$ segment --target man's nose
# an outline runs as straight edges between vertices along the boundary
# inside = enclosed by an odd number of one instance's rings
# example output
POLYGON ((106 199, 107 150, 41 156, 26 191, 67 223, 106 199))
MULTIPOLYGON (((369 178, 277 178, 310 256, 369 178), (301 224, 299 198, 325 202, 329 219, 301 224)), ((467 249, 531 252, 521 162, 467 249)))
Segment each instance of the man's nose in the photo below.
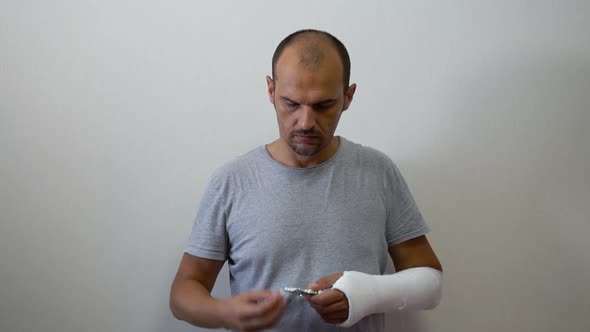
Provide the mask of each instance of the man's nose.
POLYGON ((301 129, 309 130, 315 127, 316 123, 316 119, 315 117, 316 115, 312 107, 307 106, 303 105, 301 109, 300 124, 301 129))

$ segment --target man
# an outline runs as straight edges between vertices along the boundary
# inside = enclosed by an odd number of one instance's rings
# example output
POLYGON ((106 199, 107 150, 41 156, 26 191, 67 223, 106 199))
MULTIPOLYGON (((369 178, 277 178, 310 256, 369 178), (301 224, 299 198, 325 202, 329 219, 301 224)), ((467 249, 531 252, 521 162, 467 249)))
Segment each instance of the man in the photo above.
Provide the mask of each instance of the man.
POLYGON ((389 311, 427 309, 437 306, 441 293, 441 266, 425 235, 429 230, 413 200, 411 193, 394 163, 381 152, 334 135, 341 115, 351 104, 356 88, 355 84, 349 85, 350 61, 344 45, 329 33, 313 30, 303 30, 291 34, 279 44, 273 57, 273 77, 266 77, 269 97, 276 111, 280 137, 272 143, 260 147, 228 163, 215 172, 202 199, 187 248, 172 286, 170 304, 174 316, 197 326, 252 331, 273 328, 279 331, 335 331, 348 329, 359 331, 384 331, 384 313, 389 311), (229 263, 232 298, 224 300, 216 299, 209 294, 226 259, 229 263), (278 292, 284 287, 308 288, 321 293, 302 297, 284 296, 278 292), (392 257, 397 273, 384 275, 388 253, 392 257))

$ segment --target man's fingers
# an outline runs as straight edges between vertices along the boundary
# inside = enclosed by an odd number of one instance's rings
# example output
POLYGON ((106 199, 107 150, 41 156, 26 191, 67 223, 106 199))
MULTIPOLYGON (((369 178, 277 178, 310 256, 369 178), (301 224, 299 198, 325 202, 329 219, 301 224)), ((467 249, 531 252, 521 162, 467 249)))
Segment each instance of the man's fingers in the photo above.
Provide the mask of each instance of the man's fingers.
POLYGON ((314 308, 324 321, 334 324, 338 324, 343 322, 348 318, 349 310, 349 305, 348 300, 344 294, 337 290, 329 290, 318 295, 311 296, 306 298, 310 305, 314 308))
POLYGON ((349 308, 347 303, 345 301, 341 301, 332 304, 328 306, 321 307, 322 315, 328 315, 328 316, 335 313, 346 313, 346 317, 347 316, 349 308))
POLYGON ((277 323, 281 316, 285 306, 285 300, 281 294, 265 290, 253 291, 243 293, 233 297, 227 301, 229 310, 227 312, 228 316, 227 323, 228 327, 242 331, 259 331, 263 329, 272 327, 277 323))
POLYGON ((348 304, 344 302, 338 302, 328 307, 324 307, 318 306, 316 307, 312 306, 318 313, 322 318, 325 321, 332 324, 339 324, 343 322, 348 318, 349 312, 348 304))
POLYGON ((274 306, 272 311, 269 314, 268 320, 263 328, 268 328, 274 326, 278 321, 283 313, 286 302, 282 299, 280 300, 278 304, 274 306))
POLYGON ((341 273, 335 273, 321 278, 317 280, 313 283, 307 287, 313 290, 321 290, 331 288, 334 283, 344 274, 340 272, 341 273))
POLYGON ((283 301, 283 297, 278 294, 274 294, 270 293, 272 295, 263 296, 263 294, 253 294, 247 297, 248 303, 249 301, 251 305, 245 306, 240 314, 240 319, 247 320, 260 317, 265 315, 272 310, 272 309, 283 301))
POLYGON ((316 305, 327 306, 340 301, 346 300, 346 296, 341 292, 337 290, 329 290, 317 295, 311 296, 307 298, 308 302, 316 305))
POLYGON ((316 291, 331 288, 333 284, 336 281, 332 281, 330 277, 329 276, 327 277, 321 278, 317 280, 313 283, 308 286, 308 288, 309 288, 316 291))
POLYGON ((341 311, 347 313, 349 309, 348 303, 345 301, 341 301, 325 306, 314 304, 309 304, 321 315, 328 315, 337 312, 341 311))
POLYGON ((260 312, 260 314, 256 316, 252 316, 246 319, 242 327, 242 330, 247 331, 257 331, 263 329, 269 328, 273 326, 277 323, 281 316, 284 309, 285 303, 281 296, 277 301, 268 301, 268 303, 261 304, 258 306, 265 306, 264 310, 260 312))

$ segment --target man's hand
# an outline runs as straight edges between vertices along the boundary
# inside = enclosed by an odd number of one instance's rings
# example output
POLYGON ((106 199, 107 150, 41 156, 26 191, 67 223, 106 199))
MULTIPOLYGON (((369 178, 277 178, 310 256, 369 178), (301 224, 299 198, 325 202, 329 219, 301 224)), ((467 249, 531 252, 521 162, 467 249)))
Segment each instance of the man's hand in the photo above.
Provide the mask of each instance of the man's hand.
POLYGON ((306 296, 306 299, 310 304, 326 322, 333 324, 339 324, 347 320, 349 312, 349 303, 344 293, 334 289, 330 289, 335 282, 344 274, 342 273, 336 273, 331 275, 321 278, 308 286, 308 288, 317 291, 324 290, 321 294, 310 296, 306 296))
POLYGON ((257 331, 273 327, 278 322, 285 307, 285 301, 280 294, 264 290, 259 291, 252 291, 241 294, 224 301, 225 313, 226 314, 225 327, 242 331, 257 331))

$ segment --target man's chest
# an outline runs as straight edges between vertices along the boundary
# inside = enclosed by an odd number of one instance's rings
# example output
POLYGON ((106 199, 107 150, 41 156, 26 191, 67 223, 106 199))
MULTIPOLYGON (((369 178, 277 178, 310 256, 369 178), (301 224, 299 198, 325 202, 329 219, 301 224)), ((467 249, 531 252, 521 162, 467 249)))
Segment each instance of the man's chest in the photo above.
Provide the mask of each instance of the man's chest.
POLYGON ((385 224, 387 216, 384 200, 377 191, 351 192, 337 188, 330 190, 308 190, 293 188, 286 190, 280 188, 268 189, 249 194, 233 206, 227 222, 227 228, 230 245, 230 259, 236 264, 245 264, 257 266, 261 269, 271 269, 289 262, 317 269, 317 266, 328 266, 332 269, 365 269, 363 260, 381 260, 386 249, 385 242, 385 224))

